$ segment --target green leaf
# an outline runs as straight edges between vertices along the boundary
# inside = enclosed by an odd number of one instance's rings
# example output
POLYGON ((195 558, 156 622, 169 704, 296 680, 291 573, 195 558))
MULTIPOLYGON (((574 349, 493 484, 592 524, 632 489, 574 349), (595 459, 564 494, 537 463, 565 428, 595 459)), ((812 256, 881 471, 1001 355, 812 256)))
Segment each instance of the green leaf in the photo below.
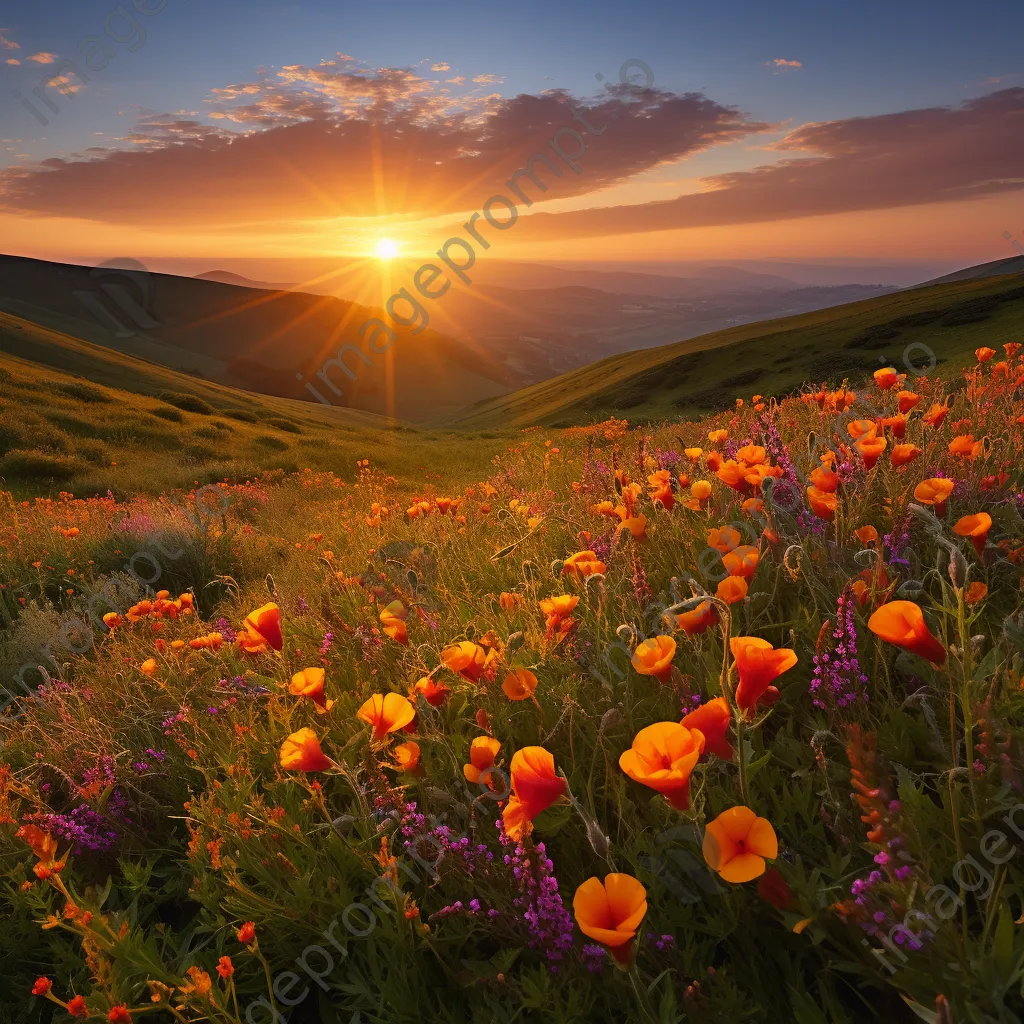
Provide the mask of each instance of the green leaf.
POLYGON ((1009 981, 1013 972, 1014 958, 1014 923, 1012 914, 1008 905, 1004 903, 1000 907, 998 922, 994 933, 992 950, 995 963, 1000 975, 1004 980, 1009 981))

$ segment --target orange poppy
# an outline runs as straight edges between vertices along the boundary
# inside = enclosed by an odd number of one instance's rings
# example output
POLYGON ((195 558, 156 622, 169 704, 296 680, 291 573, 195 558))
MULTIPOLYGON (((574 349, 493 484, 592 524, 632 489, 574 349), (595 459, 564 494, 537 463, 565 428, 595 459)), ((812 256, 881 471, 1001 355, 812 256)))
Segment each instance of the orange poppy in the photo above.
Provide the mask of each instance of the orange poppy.
POLYGON ((723 460, 721 453, 715 451, 711 451, 706 455, 705 463, 708 470, 713 473, 717 473, 718 469, 722 466, 723 460))
POLYGON ((688 635, 695 635, 703 632, 714 625, 719 621, 716 607, 709 601, 705 600, 691 610, 682 613, 676 616, 676 626, 688 635))
POLYGON ((326 713, 334 704, 334 700, 327 700, 324 693, 325 677, 325 669, 318 667, 304 669, 293 675, 289 688, 290 693, 297 696, 305 696, 310 698, 316 706, 317 713, 326 713))
POLYGON ((854 531, 856 537, 864 544, 877 543, 879 536, 876 528, 870 524, 854 531))
POLYGON ((767 457, 767 453, 765 448, 759 445, 749 444, 739 449, 736 454, 736 458, 740 461, 750 466, 764 463, 767 457))
POLYGON ((628 530, 632 537, 637 540, 644 540, 646 537, 646 527, 647 521, 646 516, 641 515, 622 518, 618 528, 619 531, 628 530))
POLYGON ((921 396, 911 391, 904 390, 899 392, 897 396, 899 412, 904 415, 909 412, 921 402, 921 396))
POLYGON ((381 740, 389 734, 403 729, 412 722, 415 716, 415 709, 412 703, 403 695, 391 692, 386 694, 375 694, 362 705, 357 712, 357 718, 372 726, 374 740, 381 740))
POLYGON ((408 611, 400 600, 395 600, 388 605, 378 614, 384 633, 392 639, 404 646, 408 646, 408 635, 405 621, 408 611))
POLYGON ((511 789, 512 793, 502 813, 506 830, 511 838, 518 840, 522 836, 525 825, 549 807, 564 794, 566 787, 565 780, 555 773, 554 757, 544 747, 533 746, 519 749, 513 756, 510 768, 511 789))
POLYGON ((608 873, 603 882, 595 876, 582 883, 577 889, 573 901, 574 916, 581 932, 589 938, 609 948, 619 962, 628 962, 629 956, 628 948, 647 912, 646 889, 635 877, 621 873, 608 873))
POLYGON ((730 576, 740 576, 748 580, 755 575, 759 560, 759 549, 751 545, 742 545, 722 555, 723 565, 730 576))
POLYGON ((414 775, 422 774, 420 745, 413 741, 408 741, 395 746, 393 753, 399 770, 414 775))
POLYGON ((812 485, 820 491, 828 493, 834 493, 838 488, 840 481, 838 474, 828 468, 823 466, 815 469, 809 476, 812 485))
POLYGON ((158 669, 158 662, 153 658, 149 658, 140 665, 140 671, 148 677, 152 677, 158 669))
POLYGON ((699 731, 705 738, 705 753, 712 753, 724 760, 732 760, 733 751, 728 739, 731 716, 728 704, 724 697, 717 697, 703 703, 683 717, 680 724, 689 729, 699 731))
POLYGON ((716 444, 724 440, 728 437, 728 431, 722 428, 713 430, 708 433, 708 439, 712 444, 716 444))
POLYGON ((535 674, 528 669, 520 668, 512 671, 505 679, 502 685, 502 690, 510 700, 519 701, 533 697, 535 691, 538 685, 538 680, 535 674))
POLYGON ((747 596, 748 590, 747 580, 741 576, 728 576, 718 584, 716 595, 728 604, 731 605, 743 600, 747 596))
POLYGON ((280 652, 283 647, 280 610, 277 604, 271 602, 249 614, 244 621, 243 628, 248 634, 254 634, 273 649, 280 652))
POLYGON ((673 658, 676 652, 676 643, 672 637, 661 635, 642 641, 636 648, 631 659, 634 669, 642 675, 654 676, 662 682, 666 682, 671 675, 673 658))
POLYGON ((829 521, 833 520, 838 504, 836 493, 821 491, 818 487, 810 486, 806 490, 809 507, 816 517, 829 521))
POLYGON ((992 527, 992 520, 990 515, 984 512, 963 516, 953 527, 953 532, 960 536, 970 538, 978 554, 982 553, 985 547, 988 534, 992 527))
POLYGON ((500 608, 509 613, 525 606, 526 602, 524 595, 517 593, 502 592, 499 597, 500 608))
POLYGON ((715 528, 710 531, 707 538, 708 546, 714 548, 723 554, 736 548, 741 544, 741 537, 739 531, 730 526, 724 526, 720 528, 715 528))
POLYGON ((637 732, 630 749, 621 754, 619 761, 620 768, 632 779, 662 794, 674 809, 685 810, 689 807, 689 786, 691 773, 704 749, 705 741, 703 734, 675 722, 658 722, 637 732))
POLYGON ((922 450, 913 444, 908 443, 894 446, 891 452, 890 459, 893 465, 898 467, 906 464, 914 460, 922 454, 922 450))
POLYGON ((442 651, 441 660, 448 669, 461 675, 470 681, 477 682, 497 658, 497 652, 493 649, 487 649, 471 641, 466 640, 447 647, 442 651))
POLYGON ((699 447, 692 447, 684 449, 684 453, 691 462, 696 463, 701 457, 703 453, 703 449, 699 447))
POLYGON ((751 881, 764 873, 767 866, 765 861, 778 858, 778 841, 772 825, 746 806, 738 805, 727 810, 707 824, 703 843, 703 853, 708 866, 727 882, 740 883, 751 881))
POLYGON ((280 766, 288 770, 305 771, 324 771, 335 763, 323 753, 315 733, 310 728, 303 728, 287 737, 280 748, 280 766))
POLYGON ((887 441, 885 437, 872 436, 862 438, 855 443, 855 446, 861 454, 865 464, 865 468, 870 470, 876 463, 878 459, 887 446, 887 441))
POLYGON ((857 439, 876 436, 877 432, 877 424, 874 420, 864 419, 856 419, 847 424, 847 431, 852 439, 857 439))
POLYGON ((988 588, 986 584, 978 581, 969 584, 965 593, 965 602, 969 605, 977 604, 985 598, 988 592, 988 588))
MULTIPOLYGON (((464 765, 463 769, 465 778, 472 783, 479 783, 482 775, 493 767, 497 756, 501 748, 501 743, 497 739, 487 736, 481 736, 473 739, 470 748, 470 763, 464 765)), ((490 773, 486 778, 490 784, 490 773)))
POLYGON ((868 629, 887 642, 910 651, 936 664, 944 664, 947 655, 944 646, 928 629, 921 608, 914 602, 902 600, 885 603, 873 613, 868 622, 868 629))
POLYGON ((577 578, 584 578, 597 574, 604 574, 606 570, 606 564, 598 558, 593 551, 588 550, 575 553, 564 560, 562 573, 571 575, 577 578))
POLYGON ((914 494, 915 499, 922 504, 934 506, 937 515, 943 514, 946 502, 954 489, 954 481, 943 478, 930 478, 919 483, 915 489, 914 494))
POLYGON ((441 707, 451 691, 449 687, 436 681, 430 677, 422 677, 411 686, 408 692, 409 698, 414 701, 418 695, 422 695, 427 702, 433 707, 441 707))
POLYGON ((923 417, 923 422, 936 429, 940 427, 949 411, 949 407, 944 404, 933 403, 930 409, 923 417))
POLYGON ((746 467, 734 460, 726 460, 715 471, 717 477, 729 487, 742 493, 749 491, 750 486, 746 480, 746 467))
POLYGON ((951 455, 963 458, 975 459, 982 454, 984 447, 983 441, 975 441, 973 434, 957 435, 949 444, 948 450, 951 455))
POLYGON ((739 679, 736 689, 736 703, 741 710, 747 712, 754 708, 778 676, 793 667, 799 659, 792 649, 775 649, 768 641, 753 637, 732 637, 730 644, 739 679))
POLYGON ((989 347, 980 347, 975 351, 975 355, 979 363, 983 363, 992 359, 996 354, 995 350, 989 347))
POLYGON ((881 427, 891 431, 894 438, 901 441, 905 435, 907 424, 907 417, 904 415, 896 415, 889 417, 883 418, 880 422, 881 427))
POLYGON ((875 371, 873 375, 874 379, 880 388, 884 390, 888 390, 895 386, 899 380, 899 376, 896 370, 891 367, 886 367, 875 371))

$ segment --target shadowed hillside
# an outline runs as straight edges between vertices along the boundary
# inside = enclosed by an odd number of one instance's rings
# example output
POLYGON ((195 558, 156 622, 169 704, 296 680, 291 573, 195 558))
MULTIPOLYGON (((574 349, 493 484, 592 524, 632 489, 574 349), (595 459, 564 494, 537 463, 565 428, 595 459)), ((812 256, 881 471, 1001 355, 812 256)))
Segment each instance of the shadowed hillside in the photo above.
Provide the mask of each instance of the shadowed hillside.
POLYGON ((807 381, 860 379, 889 362, 902 370, 905 356, 917 367, 927 366, 931 350, 946 378, 972 361, 975 348, 1018 340, 1024 332, 1024 277, 1019 274, 928 286, 789 318, 737 327, 671 345, 616 356, 497 399, 482 402, 449 420, 454 425, 466 428, 535 424, 566 425, 600 420, 610 413, 627 414, 630 420, 659 420, 730 406, 736 397, 757 392, 779 396, 807 381))
POLYGON ((344 345, 366 345, 358 333, 366 320, 381 314, 377 310, 332 297, 287 291, 277 292, 169 275, 106 270, 0 256, 0 309, 70 335, 213 381, 266 394, 319 402, 304 385, 310 381, 331 404, 413 420, 424 420, 479 399, 502 394, 526 381, 484 353, 429 328, 418 334, 400 327, 389 352, 361 359, 349 349, 344 360, 354 380, 337 365, 325 367, 344 345), (331 383, 317 376, 323 369, 331 383))

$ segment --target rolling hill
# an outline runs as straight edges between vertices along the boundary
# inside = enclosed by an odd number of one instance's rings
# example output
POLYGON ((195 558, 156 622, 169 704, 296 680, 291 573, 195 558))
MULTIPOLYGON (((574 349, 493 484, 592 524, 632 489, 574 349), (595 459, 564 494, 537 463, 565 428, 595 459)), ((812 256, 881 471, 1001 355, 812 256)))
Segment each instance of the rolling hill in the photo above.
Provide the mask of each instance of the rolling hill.
POLYGON ((737 327, 666 346, 612 357, 494 400, 482 401, 445 422, 464 429, 534 424, 565 425, 589 422, 617 413, 635 421, 656 421, 730 406, 735 398, 753 393, 782 394, 808 381, 859 379, 888 362, 903 370, 905 352, 914 366, 928 365, 930 350, 948 380, 973 359, 973 350, 982 345, 997 346, 1024 338, 1024 275, 1012 274, 926 286, 788 318, 737 327))
POLYGON ((311 380, 330 404, 417 421, 426 420, 479 399, 506 393, 528 380, 482 350, 428 328, 415 335, 409 328, 396 328, 397 339, 387 353, 361 361, 350 351, 344 358, 354 380, 336 366, 326 366, 344 345, 360 343, 359 330, 367 319, 380 315, 379 310, 333 297, 289 291, 274 291, 170 275, 60 264, 9 256, 0 258, 0 309, 58 332, 219 383, 279 397, 318 401, 305 387, 311 380), (329 376, 331 385, 317 379, 321 370, 329 376))
POLYGON ((371 414, 248 392, 212 382, 88 342, 6 313, 0 313, 0 488, 25 497, 69 490, 80 496, 149 493, 223 480, 248 480, 267 470, 325 470, 350 480, 357 475, 356 460, 372 458, 375 466, 400 479, 423 481, 425 468, 436 465, 442 448, 446 467, 470 478, 505 444, 493 434, 475 441, 466 435, 416 429, 371 414))

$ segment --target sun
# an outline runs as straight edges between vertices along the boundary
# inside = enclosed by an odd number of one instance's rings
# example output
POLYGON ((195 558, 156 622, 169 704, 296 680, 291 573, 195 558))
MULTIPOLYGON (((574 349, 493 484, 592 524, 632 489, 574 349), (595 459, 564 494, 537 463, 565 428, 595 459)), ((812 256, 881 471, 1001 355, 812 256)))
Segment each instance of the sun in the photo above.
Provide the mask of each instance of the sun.
POLYGON ((392 259, 398 255, 399 248, 396 242, 389 238, 383 238, 378 241, 376 248, 376 255, 379 259, 386 260, 392 259))

